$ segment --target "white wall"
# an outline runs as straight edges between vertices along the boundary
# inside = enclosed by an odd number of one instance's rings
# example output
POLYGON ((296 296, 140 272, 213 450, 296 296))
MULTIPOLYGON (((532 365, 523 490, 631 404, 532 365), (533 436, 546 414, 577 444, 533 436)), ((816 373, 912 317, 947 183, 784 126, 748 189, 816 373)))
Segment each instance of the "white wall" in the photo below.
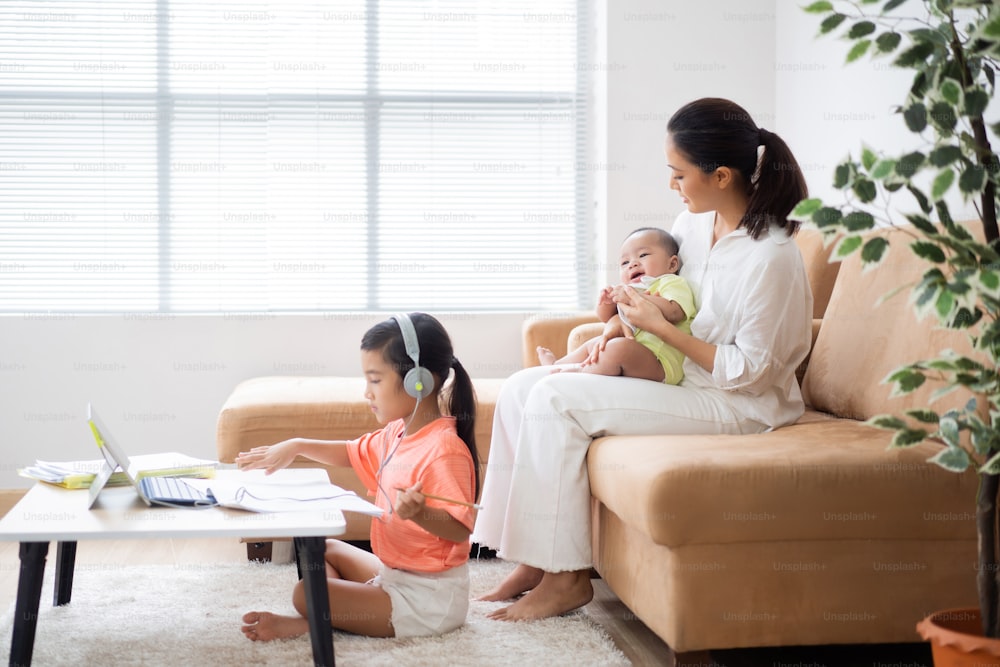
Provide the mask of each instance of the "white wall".
POLYGON ((608 34, 609 44, 607 117, 608 121, 608 190, 605 255, 605 281, 616 282, 620 242, 628 232, 639 226, 658 225, 669 227, 683 208, 678 197, 669 187, 664 151, 665 127, 672 113, 682 105, 699 97, 727 97, 742 105, 761 124, 774 130, 775 110, 775 6, 778 0, 714 0, 710 2, 665 2, 661 0, 608 0, 608 34))
MULTIPOLYGON (((904 103, 913 79, 913 70, 891 67, 892 56, 864 57, 850 64, 845 64, 850 43, 831 35, 819 36, 820 17, 800 10, 799 3, 777 2, 776 7, 776 92, 777 128, 798 158, 810 189, 810 195, 835 204, 843 201, 843 194, 832 187, 834 169, 848 154, 857 159, 864 145, 893 158, 915 150, 929 151, 932 145, 907 129, 896 109, 904 103)), ((906 191, 899 191, 888 204, 896 223, 906 223, 899 213, 918 212, 916 201, 906 191)), ((971 203, 962 200, 957 191, 947 201, 954 217, 961 220, 977 217, 971 203)), ((930 182, 930 174, 918 179, 918 183, 930 182)), ((997 117, 994 104, 986 117, 997 117)), ((845 11, 853 11, 845 2, 845 11)))
MULTIPOLYGON (((171 450, 213 458, 217 412, 234 385, 245 378, 269 374, 357 375, 360 334, 385 315, 297 315, 250 317, 200 316, 152 317, 0 317, 0 489, 28 486, 14 471, 37 458, 63 460, 96 456, 82 419, 87 400, 93 400, 115 435, 135 454, 171 450)), ((595 32, 602 41, 599 89, 606 89, 605 125, 596 133, 599 186, 594 189, 599 217, 597 273, 614 280, 619 242, 626 232, 642 224, 669 224, 682 209, 676 194, 669 190, 663 152, 664 127, 671 113, 683 103, 702 96, 726 96, 742 104, 761 125, 795 137, 795 148, 804 164, 830 159, 821 139, 811 137, 808 122, 782 107, 822 116, 788 89, 800 84, 778 65, 815 50, 812 40, 787 37, 784 25, 801 26, 794 4, 776 10, 777 0, 715 0, 701 4, 648 0, 606 0, 597 13, 607 19, 595 32)), ((520 367, 520 330, 525 313, 440 315, 454 339, 459 357, 475 377, 504 377, 520 367)))

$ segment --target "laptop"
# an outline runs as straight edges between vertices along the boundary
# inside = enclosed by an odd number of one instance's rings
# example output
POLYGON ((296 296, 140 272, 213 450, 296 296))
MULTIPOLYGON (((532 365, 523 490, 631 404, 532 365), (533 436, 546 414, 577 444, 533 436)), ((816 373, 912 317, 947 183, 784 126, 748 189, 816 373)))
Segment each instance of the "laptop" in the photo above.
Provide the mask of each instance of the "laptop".
POLYGON ((128 456, 111 437, 110 432, 97 415, 92 405, 87 405, 87 420, 98 447, 104 458, 104 463, 90 486, 88 509, 93 507, 101 491, 105 487, 115 470, 119 468, 123 471, 129 482, 148 506, 161 505, 173 507, 210 507, 218 504, 212 495, 185 483, 183 479, 175 477, 147 476, 140 479, 136 479, 128 456))

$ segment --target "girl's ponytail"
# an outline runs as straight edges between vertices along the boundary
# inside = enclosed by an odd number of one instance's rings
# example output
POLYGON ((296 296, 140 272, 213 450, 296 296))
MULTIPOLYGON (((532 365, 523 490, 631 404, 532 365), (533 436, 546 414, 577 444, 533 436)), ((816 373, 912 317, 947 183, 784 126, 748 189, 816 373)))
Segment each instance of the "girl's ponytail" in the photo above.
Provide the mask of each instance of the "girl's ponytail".
POLYGON ((474 464, 475 474, 475 497, 478 498, 480 490, 480 465, 475 438, 475 423, 477 404, 472 380, 458 359, 453 358, 451 366, 453 371, 453 378, 447 396, 447 412, 456 419, 456 428, 458 436, 463 440, 468 448, 474 464))

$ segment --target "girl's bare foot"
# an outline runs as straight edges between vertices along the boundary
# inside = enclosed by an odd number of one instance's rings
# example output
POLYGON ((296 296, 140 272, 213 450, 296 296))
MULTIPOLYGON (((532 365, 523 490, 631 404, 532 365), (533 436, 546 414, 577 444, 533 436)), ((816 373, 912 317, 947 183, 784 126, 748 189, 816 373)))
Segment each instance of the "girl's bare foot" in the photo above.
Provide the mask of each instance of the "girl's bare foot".
POLYGON ((573 572, 545 573, 538 585, 512 605, 488 614, 491 619, 508 621, 541 619, 560 615, 588 604, 593 599, 593 589, 587 569, 573 572))
POLYGON ((242 617, 244 624, 241 629, 245 636, 252 641, 269 641, 300 636, 309 633, 308 619, 301 616, 286 616, 265 612, 250 611, 242 617))
POLYGON ((546 366, 553 365, 556 360, 555 354, 547 348, 539 346, 536 349, 540 365, 546 366))
POLYGON ((523 593, 532 589, 541 581, 544 573, 542 570, 521 564, 519 564, 495 589, 475 599, 482 601, 499 601, 512 599, 523 593))

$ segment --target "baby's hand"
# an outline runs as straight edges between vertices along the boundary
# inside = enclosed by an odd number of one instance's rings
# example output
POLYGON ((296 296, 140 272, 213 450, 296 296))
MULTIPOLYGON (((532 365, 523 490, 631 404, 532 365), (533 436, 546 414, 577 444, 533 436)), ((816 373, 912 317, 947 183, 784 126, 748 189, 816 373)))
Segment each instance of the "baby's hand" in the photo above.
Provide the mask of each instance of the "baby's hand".
POLYGON ((623 296, 627 291, 632 295, 634 288, 623 284, 614 286, 611 291, 611 298, 613 303, 621 303, 624 297, 623 296))
POLYGON ((608 287, 603 288, 600 294, 598 304, 601 305, 610 305, 615 303, 612 297, 613 288, 610 286, 606 286, 608 287))
POLYGON ((396 488, 397 492, 394 510, 400 518, 406 520, 411 519, 423 512, 426 507, 426 500, 424 496, 420 491, 422 487, 422 481, 418 480, 415 484, 408 489, 396 488))

